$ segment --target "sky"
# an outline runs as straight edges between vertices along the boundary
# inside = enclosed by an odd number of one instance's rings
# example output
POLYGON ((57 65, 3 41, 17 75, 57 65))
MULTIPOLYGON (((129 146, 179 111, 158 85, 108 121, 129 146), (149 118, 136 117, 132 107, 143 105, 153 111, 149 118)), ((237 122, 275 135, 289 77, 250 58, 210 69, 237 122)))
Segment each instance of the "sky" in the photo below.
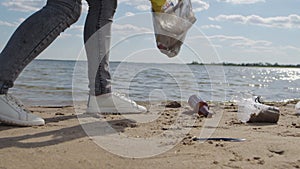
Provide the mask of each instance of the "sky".
MULTIPOLYGON (((300 13, 298 0, 191 0, 194 12, 197 20, 187 34, 180 52, 175 58, 169 58, 163 54, 156 48, 155 39, 153 32, 152 16, 150 12, 151 6, 149 0, 119 0, 117 9, 114 19, 110 55, 110 61, 117 61, 143 62, 158 63, 189 63, 193 61, 208 63, 226 62, 237 63, 259 63, 300 64, 300 13)), ((43 59, 74 60, 86 58, 83 46, 83 27, 88 9, 87 3, 83 0, 83 7, 81 16, 79 20, 59 36, 38 58, 43 59)), ((2 50, 10 37, 20 23, 32 14, 45 5, 46 0, 0 0, 0 50, 2 50)))

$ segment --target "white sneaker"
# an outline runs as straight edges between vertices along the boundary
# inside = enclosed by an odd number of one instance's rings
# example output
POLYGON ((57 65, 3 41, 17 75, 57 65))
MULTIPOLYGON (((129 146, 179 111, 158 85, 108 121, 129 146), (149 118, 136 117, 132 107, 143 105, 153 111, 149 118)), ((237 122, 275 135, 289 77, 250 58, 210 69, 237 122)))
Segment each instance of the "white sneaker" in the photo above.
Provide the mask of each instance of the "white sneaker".
POLYGON ((6 94, 2 95, 0 95, 0 122, 4 123, 5 124, 19 126, 37 126, 44 125, 45 121, 41 118, 31 113, 27 110, 24 107, 20 100, 10 95, 6 94))
POLYGON ((121 114, 130 113, 142 113, 147 111, 147 109, 146 108, 127 98, 123 95, 121 95, 117 93, 110 93, 106 94, 97 96, 89 96, 89 99, 88 104, 87 113, 123 113, 121 114))

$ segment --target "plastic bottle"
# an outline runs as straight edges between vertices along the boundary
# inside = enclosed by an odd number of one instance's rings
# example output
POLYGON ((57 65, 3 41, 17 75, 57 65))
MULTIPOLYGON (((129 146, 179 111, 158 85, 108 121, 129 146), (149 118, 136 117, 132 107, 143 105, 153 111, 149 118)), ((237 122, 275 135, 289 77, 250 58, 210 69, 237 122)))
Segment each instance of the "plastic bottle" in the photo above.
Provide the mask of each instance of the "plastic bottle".
POLYGON ((174 9, 171 8, 173 8, 177 5, 178 1, 176 0, 167 0, 163 6, 162 7, 162 11, 165 12, 169 12, 174 9))
POLYGON ((196 95, 192 95, 191 97, 190 95, 188 102, 190 106, 193 110, 194 112, 200 114, 198 115, 203 115, 208 118, 211 118, 213 114, 209 111, 209 107, 207 103, 199 97, 196 95))
POLYGON ((299 115, 300 117, 300 101, 295 105, 295 109, 296 115, 299 115))

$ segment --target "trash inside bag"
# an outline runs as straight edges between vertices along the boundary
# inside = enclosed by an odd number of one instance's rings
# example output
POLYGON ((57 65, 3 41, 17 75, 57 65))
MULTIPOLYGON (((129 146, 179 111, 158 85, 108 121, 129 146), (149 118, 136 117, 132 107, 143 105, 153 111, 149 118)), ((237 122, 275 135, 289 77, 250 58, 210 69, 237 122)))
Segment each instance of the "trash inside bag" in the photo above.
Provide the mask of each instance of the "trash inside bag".
POLYGON ((195 23, 196 19, 192 10, 191 0, 151 0, 153 15, 153 22, 157 48, 163 53, 170 57, 176 56, 179 52, 188 31, 192 26, 195 23))

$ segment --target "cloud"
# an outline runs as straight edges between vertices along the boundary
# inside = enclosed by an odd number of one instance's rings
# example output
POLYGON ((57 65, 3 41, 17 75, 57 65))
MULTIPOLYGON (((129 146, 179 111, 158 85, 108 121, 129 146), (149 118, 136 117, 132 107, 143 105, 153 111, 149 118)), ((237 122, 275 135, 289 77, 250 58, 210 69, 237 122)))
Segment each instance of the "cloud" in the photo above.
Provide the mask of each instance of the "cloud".
POLYGON ((9 22, 0 20, 0 26, 15 27, 19 26, 25 19, 26 18, 19 18, 18 21, 13 22, 9 22))
POLYGON ((221 34, 214 35, 207 36, 203 35, 193 36, 187 39, 189 44, 196 48, 200 46, 200 48, 209 48, 204 45, 206 44, 211 46, 208 47, 210 48, 214 47, 220 57, 227 61, 232 62, 261 62, 259 61, 268 62, 278 62, 285 63, 291 62, 297 58, 300 54, 300 46, 296 43, 283 44, 279 42, 277 43, 265 39, 257 38, 252 38, 245 36, 240 36, 221 34), (209 42, 211 43, 207 43, 207 39, 209 42))
POLYGON ((18 11, 23 12, 31 12, 39 10, 45 3, 45 1, 43 0, 3 0, 5 1, 1 3, 2 5, 8 8, 8 10, 18 11))
MULTIPOLYGON (((150 11, 151 7, 151 4, 149 0, 119 0, 119 4, 123 4, 134 7, 136 9, 140 11, 150 11)), ((191 0, 194 12, 198 12, 206 10, 209 8, 209 3, 205 2, 202 0, 191 0)))
POLYGON ((126 11, 125 16, 134 16, 135 14, 131 12, 127 12, 126 11))
MULTIPOLYGON (((112 28, 113 34, 118 34, 125 35, 136 34, 149 32, 153 32, 153 30, 145 27, 142 27, 130 24, 121 24, 113 23, 112 28)), ((76 25, 72 25, 69 30, 73 31, 77 31, 72 33, 80 32, 83 32, 84 28, 84 25, 74 24, 76 25)))
POLYGON ((16 23, 12 23, 4 21, 1 21, 0 19, 0 26, 14 27, 18 25, 16 23))
POLYGON ((264 47, 265 48, 269 48, 272 44, 272 42, 263 40, 255 40, 251 39, 241 36, 234 36, 218 35, 214 35, 212 36, 208 36, 207 38, 213 41, 224 42, 229 43, 231 47, 244 48, 256 48, 256 49, 264 47))
POLYGON ((199 36, 191 38, 190 39, 195 42, 199 41, 199 39, 207 38, 208 39, 213 43, 211 44, 219 48, 226 48, 228 49, 230 47, 232 51, 249 51, 251 50, 257 52, 262 52, 260 51, 268 52, 272 51, 274 48, 273 43, 269 41, 263 40, 255 40, 242 36, 237 36, 219 35, 211 35, 213 36, 209 36, 203 37, 205 36, 199 36))
POLYGON ((76 25, 72 25, 70 28, 70 30, 74 30, 81 31, 81 33, 84 29, 84 25, 80 25, 74 24, 76 25))
POLYGON ((300 16, 295 14, 291 14, 291 15, 286 16, 266 17, 266 18, 256 15, 242 16, 244 15, 220 15, 216 17, 212 18, 213 17, 209 17, 210 20, 215 21, 228 21, 236 23, 246 24, 255 25, 266 27, 283 28, 300 28, 300 16))
POLYGON ((215 29, 222 29, 222 27, 218 25, 214 25, 210 24, 212 25, 205 25, 201 26, 201 29, 212 29, 210 28, 215 29))
POLYGON ((289 50, 289 51, 293 50, 297 52, 300 52, 300 48, 290 45, 286 45, 288 46, 281 46, 280 49, 283 50, 289 50))
MULTIPOLYGON (((292 51, 296 52, 300 54, 300 48, 292 45, 277 45, 272 43, 272 42, 265 40, 255 40, 242 36, 237 36, 217 35, 213 35, 211 36, 207 36, 208 39, 211 40, 212 44, 213 45, 218 48, 226 49, 231 48, 230 50, 233 51, 238 51, 242 53, 254 53, 259 54, 259 55, 263 53, 276 54, 287 55, 288 52, 292 52, 292 51)), ((205 38, 200 36, 193 39, 197 41, 198 38, 205 38)))
POLYGON ((218 2, 222 2, 234 4, 253 4, 261 2, 265 2, 265 0, 217 0, 218 2))
POLYGON ((209 3, 205 2, 201 0, 191 0, 193 8, 193 11, 196 12, 205 11, 203 10, 208 10, 210 6, 209 3))
POLYGON ((61 38, 65 39, 71 37, 73 37, 73 34, 65 33, 65 32, 61 34, 60 37, 61 38))
MULTIPOLYGON (((6 9, 15 11, 24 12, 32 12, 36 11, 40 9, 45 5, 45 1, 43 0, 2 0, 4 1, 0 4, 8 8, 6 9)), ((140 11, 150 11, 151 7, 151 5, 150 1, 144 0, 119 0, 118 3, 120 4, 124 4, 132 7, 140 11)), ((198 12, 209 9, 209 5, 208 3, 203 1, 204 0, 192 0, 192 1, 194 12, 198 12)), ((88 5, 85 0, 82 3, 82 10, 85 14, 88 10, 88 5)))
MULTIPOLYGON (((22 12, 34 12, 42 8, 45 4, 45 0, 4 0, 1 4, 6 7, 10 10, 22 12)), ((82 12, 85 13, 88 11, 88 5, 86 1, 84 1, 86 0, 82 1, 82 12)))
POLYGON ((144 0, 119 0, 118 2, 119 4, 123 4, 134 7, 136 9, 140 11, 150 11, 151 6, 150 1, 144 0))
POLYGON ((150 11, 150 8, 152 8, 148 5, 139 5, 135 7, 137 8, 135 9, 137 9, 141 11, 150 11))
POLYGON ((113 33, 115 33, 125 35, 136 34, 149 32, 153 32, 154 31, 148 28, 142 27, 141 27, 130 24, 113 24, 112 29, 113 33))

